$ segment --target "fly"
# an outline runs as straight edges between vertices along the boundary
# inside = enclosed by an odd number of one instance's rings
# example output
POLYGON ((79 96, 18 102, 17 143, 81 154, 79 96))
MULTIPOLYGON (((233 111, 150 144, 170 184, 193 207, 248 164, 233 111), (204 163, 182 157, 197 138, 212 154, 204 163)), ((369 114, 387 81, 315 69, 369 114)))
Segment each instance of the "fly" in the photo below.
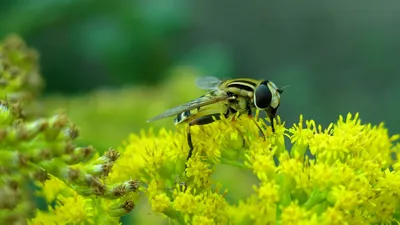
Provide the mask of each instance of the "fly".
MULTIPOLYGON (((151 122, 157 120, 168 117, 175 116, 175 124, 188 123, 187 139, 190 150, 187 159, 188 161, 192 155, 193 145, 190 131, 190 127, 196 125, 203 125, 211 123, 221 118, 221 116, 228 117, 237 114, 241 115, 245 114, 251 116, 256 109, 265 110, 271 122, 272 131, 275 132, 274 124, 274 120, 276 116, 278 107, 280 106, 280 95, 284 91, 278 88, 272 81, 266 80, 259 80, 247 78, 242 78, 223 80, 213 77, 203 77, 196 80, 196 85, 200 88, 208 91, 205 95, 193 100, 170 109, 159 115, 148 120, 147 122, 151 122)), ((261 131, 261 129, 256 122, 256 124, 261 131)))

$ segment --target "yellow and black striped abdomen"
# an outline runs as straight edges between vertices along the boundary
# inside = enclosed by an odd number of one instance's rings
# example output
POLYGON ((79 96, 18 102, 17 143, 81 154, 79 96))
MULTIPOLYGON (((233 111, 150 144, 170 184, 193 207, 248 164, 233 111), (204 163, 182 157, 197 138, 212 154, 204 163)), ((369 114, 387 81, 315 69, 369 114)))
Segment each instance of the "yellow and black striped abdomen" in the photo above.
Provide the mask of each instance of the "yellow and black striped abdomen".
POLYGON ((200 118, 205 116, 214 115, 218 115, 223 114, 227 116, 228 116, 229 112, 229 106, 225 104, 227 103, 222 102, 214 104, 205 106, 190 110, 188 110, 177 115, 175 119, 174 118, 175 125, 186 123, 200 118))

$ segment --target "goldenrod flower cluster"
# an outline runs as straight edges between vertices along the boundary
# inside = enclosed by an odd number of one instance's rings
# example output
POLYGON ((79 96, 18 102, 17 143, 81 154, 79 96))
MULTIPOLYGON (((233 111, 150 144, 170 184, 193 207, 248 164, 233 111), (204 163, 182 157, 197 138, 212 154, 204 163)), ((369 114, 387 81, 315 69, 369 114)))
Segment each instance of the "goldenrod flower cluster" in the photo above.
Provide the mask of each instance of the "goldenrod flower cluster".
POLYGON ((176 132, 161 130, 157 132, 143 132, 139 135, 132 134, 127 141, 119 159, 114 166, 109 178, 113 182, 119 182, 131 177, 141 180, 145 184, 142 190, 146 195, 154 212, 161 214, 175 222, 189 224, 361 224, 389 224, 400 221, 400 165, 396 159, 400 144, 393 144, 400 136, 389 136, 383 125, 362 124, 358 114, 348 114, 345 118, 341 116, 337 122, 331 124, 325 129, 312 120, 304 121, 302 115, 299 122, 288 129, 278 120, 275 133, 260 120, 260 125, 267 128, 264 132, 266 139, 262 137, 251 119, 247 118, 224 119, 208 125, 191 127, 194 146, 193 156, 188 160, 186 171, 184 166, 188 152, 185 136, 186 129, 180 129, 176 132), (253 192, 245 198, 238 201, 229 200, 229 186, 224 186, 211 176, 219 169, 218 164, 224 164, 250 171, 257 177, 256 182, 247 184, 239 180, 234 180, 234 184, 252 186, 253 192), (291 147, 285 146, 285 140, 291 140, 291 147))
POLYGON ((37 65, 38 56, 33 50, 29 49, 19 37, 11 36, 0 45, 0 224, 47 224, 104 223, 113 224, 118 223, 119 217, 131 211, 134 207, 134 203, 140 183, 135 180, 127 179, 118 183, 109 183, 105 180, 113 165, 120 155, 116 150, 110 149, 102 156, 98 157, 93 146, 80 147, 73 143, 78 136, 78 131, 63 112, 49 117, 39 117, 32 106, 42 84, 37 65), (43 196, 46 200, 48 205, 47 209, 42 211, 37 209, 34 197, 43 196), (37 191, 32 190, 33 185, 37 191))

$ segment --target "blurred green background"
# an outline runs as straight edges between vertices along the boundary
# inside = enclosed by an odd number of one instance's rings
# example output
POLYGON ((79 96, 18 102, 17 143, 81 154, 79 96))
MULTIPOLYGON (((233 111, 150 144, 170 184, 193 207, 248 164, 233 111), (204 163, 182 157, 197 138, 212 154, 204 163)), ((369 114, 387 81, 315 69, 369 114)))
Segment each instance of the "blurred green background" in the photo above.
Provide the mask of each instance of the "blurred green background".
MULTIPOLYGON (((237 0, 210 1, 158 0, 112 1, 44 0, 38 1, 26 0, 10 1, 0 2, 0 37, 17 32, 33 47, 40 51, 42 73, 46 80, 45 96, 56 94, 67 96, 87 95, 99 89, 158 85, 175 74, 170 71, 180 67, 190 67, 198 75, 211 75, 221 77, 249 77, 270 79, 280 86, 289 85, 282 98, 280 114, 290 125, 296 121, 301 112, 308 118, 313 118, 325 125, 336 119, 339 113, 360 112, 363 121, 377 123, 384 120, 392 132, 398 132, 398 107, 400 76, 400 2, 396 1, 308 1, 253 1, 247 5, 237 0)), ((188 93, 189 99, 196 97, 196 93, 188 93)), ((152 116, 160 112, 154 111, 145 116, 152 116)), ((194 83, 187 83, 194 88, 194 83)))
POLYGON ((91 144, 100 149, 117 146, 131 133, 150 127, 173 126, 172 119, 148 125, 145 120, 181 102, 195 98, 203 92, 195 88, 194 81, 197 76, 210 75, 220 77, 252 77, 272 80, 279 86, 291 85, 283 94, 279 114, 288 125, 295 123, 301 113, 308 119, 313 119, 325 126, 347 112, 360 112, 363 122, 377 123, 384 121, 391 133, 399 133, 399 112, 400 58, 400 1, 349 0, 327 1, 254 1, 222 0, 218 1, 156 0, 114 1, 94 0, 17 0, 0 1, 0 37, 4 38, 7 34, 16 33, 22 36, 30 46, 38 50, 41 56, 41 66, 46 85, 42 101, 49 113, 63 107, 81 130, 80 143, 91 144))

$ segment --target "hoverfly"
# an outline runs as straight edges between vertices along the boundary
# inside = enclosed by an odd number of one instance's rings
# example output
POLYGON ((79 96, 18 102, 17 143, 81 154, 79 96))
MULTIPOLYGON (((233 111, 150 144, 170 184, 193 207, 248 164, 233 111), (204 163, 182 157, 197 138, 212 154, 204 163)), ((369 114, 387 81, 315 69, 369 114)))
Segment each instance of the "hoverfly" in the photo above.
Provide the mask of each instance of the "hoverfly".
MULTIPOLYGON (((237 113, 241 115, 245 114, 251 116, 253 112, 257 109, 265 110, 270 120, 273 132, 274 130, 274 121, 280 102, 280 95, 284 91, 278 88, 273 82, 266 80, 258 80, 247 78, 242 78, 223 80, 213 77, 203 77, 196 80, 196 85, 202 89, 209 90, 206 94, 198 98, 170 109, 159 115, 148 120, 150 122, 172 116, 176 116, 175 120, 175 125, 183 123, 188 123, 187 139, 190 150, 187 159, 188 161, 192 155, 193 145, 190 132, 190 127, 196 125, 203 125, 211 123, 219 119, 223 116, 226 118, 237 113)), ((256 122, 257 127, 262 131, 256 122)))

